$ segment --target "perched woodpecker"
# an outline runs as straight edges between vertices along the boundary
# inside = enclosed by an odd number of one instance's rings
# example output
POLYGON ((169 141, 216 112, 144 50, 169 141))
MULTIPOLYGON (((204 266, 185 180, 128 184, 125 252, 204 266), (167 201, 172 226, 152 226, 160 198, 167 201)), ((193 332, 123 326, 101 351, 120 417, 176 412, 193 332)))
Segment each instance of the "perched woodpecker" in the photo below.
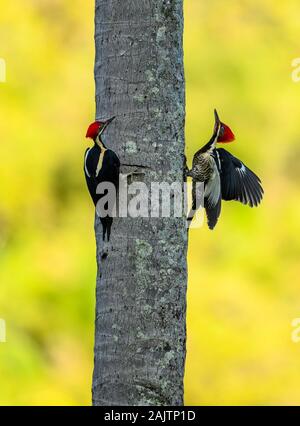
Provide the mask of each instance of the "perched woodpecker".
MULTIPOLYGON (((120 169, 120 162, 118 156, 111 150, 106 148, 102 140, 102 134, 115 117, 113 117, 105 122, 97 121, 91 124, 87 130, 86 137, 92 139, 94 142, 94 146, 86 150, 84 158, 84 171, 88 189, 94 204, 96 206, 98 202, 105 194, 96 194, 97 186, 102 182, 109 182, 113 184, 116 190, 115 192, 117 195, 120 169)), ((105 237, 106 235, 109 242, 113 219, 109 211, 106 217, 100 217, 103 229, 103 241, 105 241, 105 237)))
POLYGON ((193 202, 192 209, 187 218, 189 226, 193 218, 194 212, 200 207, 201 197, 196 197, 196 183, 201 181, 204 185, 204 207, 206 212, 209 229, 213 229, 216 225, 221 212, 221 200, 236 200, 251 207, 258 206, 262 199, 264 192, 259 177, 255 174, 238 159, 222 148, 216 148, 216 143, 229 143, 234 141, 235 137, 233 133, 229 127, 220 121, 217 111, 215 109, 215 125, 213 134, 209 142, 199 150, 195 154, 193 158, 192 169, 187 171, 187 175, 193 178, 192 198, 193 202))

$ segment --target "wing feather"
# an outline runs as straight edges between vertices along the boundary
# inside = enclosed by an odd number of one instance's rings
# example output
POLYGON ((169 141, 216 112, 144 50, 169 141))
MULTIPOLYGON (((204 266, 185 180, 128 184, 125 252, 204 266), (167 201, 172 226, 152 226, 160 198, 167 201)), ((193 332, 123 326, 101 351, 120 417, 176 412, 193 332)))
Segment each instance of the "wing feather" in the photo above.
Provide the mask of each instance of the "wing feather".
POLYGON ((221 166, 220 173, 222 198, 225 200, 235 200, 248 205, 251 207, 258 206, 262 200, 264 192, 262 187, 260 178, 241 161, 222 148, 219 148, 214 155, 214 157, 217 162, 216 155, 219 157, 221 166))

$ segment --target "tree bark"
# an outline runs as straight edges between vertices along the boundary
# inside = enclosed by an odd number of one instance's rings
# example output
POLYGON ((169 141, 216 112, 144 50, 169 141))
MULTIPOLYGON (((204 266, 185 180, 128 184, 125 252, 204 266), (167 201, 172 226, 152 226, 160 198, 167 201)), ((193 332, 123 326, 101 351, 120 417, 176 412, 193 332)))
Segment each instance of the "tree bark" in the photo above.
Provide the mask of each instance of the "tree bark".
MULTIPOLYGON (((101 223, 96 217, 95 223, 98 268, 96 302, 95 361, 93 379, 93 405, 183 405, 183 384, 186 336, 187 234, 185 218, 150 218, 118 218, 114 220, 110 243, 103 243, 101 223)), ((95 69, 97 119, 106 119, 116 114, 116 119, 104 136, 106 145, 117 153, 123 166, 122 172, 135 173, 131 179, 144 182, 148 185, 152 182, 179 182, 183 185, 184 150, 185 91, 183 61, 183 0, 96 0, 95 29, 96 58, 95 69)))

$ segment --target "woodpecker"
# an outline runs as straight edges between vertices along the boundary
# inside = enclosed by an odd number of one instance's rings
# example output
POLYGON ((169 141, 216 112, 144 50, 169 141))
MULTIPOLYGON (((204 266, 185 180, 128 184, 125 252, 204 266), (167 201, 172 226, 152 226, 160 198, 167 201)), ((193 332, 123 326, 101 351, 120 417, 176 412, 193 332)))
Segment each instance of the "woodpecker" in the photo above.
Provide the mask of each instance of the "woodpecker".
POLYGON ((196 197, 196 183, 201 181, 204 185, 204 207, 207 215, 208 227, 212 230, 216 225, 221 212, 221 204, 222 200, 235 200, 251 207, 258 206, 262 200, 264 192, 259 177, 254 173, 241 161, 226 150, 222 148, 216 148, 216 143, 229 143, 234 141, 235 137, 231 129, 225 124, 220 121, 217 111, 215 109, 215 124, 213 134, 209 142, 196 152, 193 158, 192 169, 187 171, 186 175, 192 177, 193 182, 192 193, 192 209, 187 217, 188 227, 192 220, 196 210, 200 207, 201 197, 196 197))
MULTIPOLYGON (((107 191, 105 194, 96 194, 97 186, 102 182, 111 182, 115 187, 115 194, 117 194, 118 188, 120 168, 120 162, 116 153, 109 149, 107 149, 102 140, 102 134, 115 117, 113 117, 106 121, 96 121, 89 126, 85 137, 94 140, 94 146, 86 150, 84 158, 84 171, 88 189, 94 204, 96 206, 98 202, 103 196, 107 195, 107 191)), ((103 241, 105 241, 105 236, 107 236, 107 240, 110 241, 111 228, 113 220, 112 216, 110 215, 111 211, 109 211, 105 217, 100 216, 103 229, 103 241)), ((113 206, 109 206, 106 203, 105 208, 112 210, 113 206)))

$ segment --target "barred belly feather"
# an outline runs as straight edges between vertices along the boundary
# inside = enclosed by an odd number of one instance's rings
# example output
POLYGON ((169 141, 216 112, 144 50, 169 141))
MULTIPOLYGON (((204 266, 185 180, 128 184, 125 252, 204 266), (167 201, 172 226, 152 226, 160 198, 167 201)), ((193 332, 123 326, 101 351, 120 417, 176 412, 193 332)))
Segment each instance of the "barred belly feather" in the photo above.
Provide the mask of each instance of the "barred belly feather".
POLYGON ((200 182, 203 182, 210 178, 213 172, 213 166, 212 162, 214 161, 212 157, 211 156, 206 154, 201 154, 203 155, 199 155, 195 158, 193 162, 192 173, 194 179, 200 182))

